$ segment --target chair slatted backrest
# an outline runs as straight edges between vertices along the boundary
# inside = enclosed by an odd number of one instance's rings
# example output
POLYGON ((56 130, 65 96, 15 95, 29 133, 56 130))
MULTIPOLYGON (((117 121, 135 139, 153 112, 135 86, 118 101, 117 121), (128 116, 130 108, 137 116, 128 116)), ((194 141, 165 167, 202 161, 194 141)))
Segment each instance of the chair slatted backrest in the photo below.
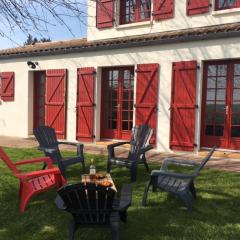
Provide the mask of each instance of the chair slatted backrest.
POLYGON ((135 154, 136 154, 143 148, 148 146, 153 133, 153 129, 151 128, 147 125, 141 125, 133 127, 132 131, 132 135, 130 143, 131 145, 130 151, 130 155, 135 154))
POLYGON ((56 136, 55 129, 47 126, 41 126, 35 129, 34 130, 34 134, 41 148, 47 148, 51 149, 52 148, 57 150, 55 152, 50 154, 47 152, 45 152, 45 155, 51 157, 54 163, 57 163, 59 159, 63 159, 62 158, 58 145, 58 142, 56 136))
POLYGON ((0 147, 0 157, 5 163, 14 174, 20 173, 20 172, 16 167, 16 166, 12 161, 7 155, 4 150, 0 147))
POLYGON ((58 142, 56 137, 55 130, 53 128, 46 126, 41 126, 35 129, 34 130, 34 134, 39 143, 41 147, 51 148, 58 147, 58 142))
POLYGON ((202 160, 200 164, 196 170, 195 174, 197 177, 202 169, 210 159, 214 152, 216 148, 216 146, 214 146, 209 152, 202 160))
POLYGON ((66 186, 59 189, 58 193, 64 202, 67 211, 69 211, 79 223, 84 224, 105 224, 109 222, 110 213, 112 212, 112 207, 114 199, 115 193, 114 189, 104 187, 90 183, 85 184, 80 182, 79 184, 75 184, 66 186))

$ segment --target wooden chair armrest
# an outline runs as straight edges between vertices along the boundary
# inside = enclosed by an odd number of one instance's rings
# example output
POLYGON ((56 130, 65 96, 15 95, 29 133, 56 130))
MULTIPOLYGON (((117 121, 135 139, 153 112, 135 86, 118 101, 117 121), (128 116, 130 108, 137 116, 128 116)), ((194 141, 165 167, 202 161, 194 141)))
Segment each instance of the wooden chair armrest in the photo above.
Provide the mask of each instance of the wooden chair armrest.
POLYGON ((66 145, 75 146, 77 147, 77 154, 78 156, 82 156, 83 158, 83 154, 84 144, 80 143, 66 142, 58 142, 58 144, 62 144, 66 145))
POLYGON ((37 149, 43 152, 45 152, 51 154, 57 151, 57 148, 52 148, 40 147, 40 145, 37 149))
POLYGON ((116 147, 126 144, 130 144, 130 142, 126 142, 128 141, 124 142, 119 142, 111 144, 110 143, 107 147, 108 153, 108 157, 109 159, 114 158, 115 158, 115 147, 116 147))
POLYGON ((171 165, 177 165, 191 167, 196 167, 200 165, 197 162, 188 160, 183 160, 177 159, 167 158, 166 160, 165 158, 161 167, 161 170, 166 171, 168 170, 168 166, 171 165))
POLYGON ((15 163, 16 166, 28 164, 33 164, 41 162, 43 162, 47 163, 49 169, 53 168, 53 166, 52 161, 50 157, 42 157, 38 158, 35 158, 27 160, 22 160, 15 163))
POLYGON ((130 144, 130 142, 129 141, 125 141, 123 142, 119 142, 110 144, 106 147, 109 149, 109 148, 113 148, 126 144, 130 144))
POLYGON ((166 172, 159 170, 153 170, 151 173, 151 177, 156 177, 163 176, 176 178, 183 179, 192 179, 196 176, 195 175, 191 174, 175 173, 171 172, 166 172))
POLYGON ((119 211, 122 211, 127 210, 130 205, 131 205, 132 201, 132 189, 130 185, 124 185, 121 190, 121 195, 119 205, 119 211))
POLYGON ((61 174, 59 168, 52 168, 50 169, 35 171, 29 173, 25 173, 15 174, 16 177, 22 180, 26 180, 37 177, 49 174, 61 174))

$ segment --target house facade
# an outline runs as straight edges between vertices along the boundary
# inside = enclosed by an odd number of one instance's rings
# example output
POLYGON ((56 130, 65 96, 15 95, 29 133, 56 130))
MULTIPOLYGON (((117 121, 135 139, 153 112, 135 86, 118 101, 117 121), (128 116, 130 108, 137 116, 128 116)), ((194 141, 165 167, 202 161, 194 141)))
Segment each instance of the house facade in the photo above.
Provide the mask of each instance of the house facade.
POLYGON ((114 0, 88 0, 88 29, 87 38, 39 44, 0 51, 1 92, 0 119, 0 136, 30 137, 35 127, 44 124, 54 127, 59 138, 71 141, 94 142, 107 139, 122 140, 129 139, 132 126, 140 124, 148 124, 154 128, 153 142, 159 151, 195 151, 215 145, 222 149, 238 150, 240 146, 240 0, 234 0, 114 0))

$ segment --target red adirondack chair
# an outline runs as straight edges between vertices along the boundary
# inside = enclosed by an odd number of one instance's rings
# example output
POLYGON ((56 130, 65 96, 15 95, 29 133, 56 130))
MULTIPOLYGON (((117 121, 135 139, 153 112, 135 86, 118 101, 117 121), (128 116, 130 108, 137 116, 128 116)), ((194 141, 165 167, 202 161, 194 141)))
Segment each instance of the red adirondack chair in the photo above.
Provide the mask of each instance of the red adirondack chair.
POLYGON ((18 178, 20 182, 19 193, 19 197, 21 202, 20 207, 20 212, 23 213, 27 204, 31 197, 41 192, 46 191, 51 188, 56 187, 61 187, 67 183, 61 174, 59 169, 53 167, 52 161, 49 157, 33 158, 35 159, 25 160, 19 161, 15 163, 11 161, 11 160, 0 146, 0 157, 6 164, 12 172, 14 176, 18 178), (44 162, 48 165, 48 169, 38 171, 34 171, 27 173, 22 173, 16 166, 27 164, 32 164, 40 162, 44 162))

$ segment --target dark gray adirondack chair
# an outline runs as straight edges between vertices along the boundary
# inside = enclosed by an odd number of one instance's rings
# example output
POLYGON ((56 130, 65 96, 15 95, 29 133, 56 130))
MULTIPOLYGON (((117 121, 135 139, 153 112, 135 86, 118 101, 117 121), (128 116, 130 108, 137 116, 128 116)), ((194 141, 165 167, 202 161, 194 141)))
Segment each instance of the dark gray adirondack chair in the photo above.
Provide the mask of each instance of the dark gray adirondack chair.
POLYGON ((150 186, 152 186, 154 192, 157 189, 175 194, 177 196, 182 199, 189 211, 193 210, 192 209, 192 205, 193 199, 196 199, 196 190, 194 184, 194 180, 199 174, 201 170, 205 165, 211 157, 214 152, 216 147, 213 147, 206 157, 203 158, 200 164, 193 161, 182 160, 172 159, 165 159, 160 170, 152 170, 150 180, 146 185, 142 201, 142 205, 146 207, 147 201, 147 197, 150 186), (170 164, 177 165, 187 166, 191 166, 196 167, 194 172, 192 174, 176 173, 167 171, 170 164))
POLYGON ((82 165, 83 171, 85 171, 85 164, 84 160, 83 149, 84 145, 82 144, 66 142, 61 142, 57 140, 55 131, 53 128, 46 126, 41 126, 35 129, 34 130, 34 134, 36 138, 39 143, 39 147, 38 148, 39 150, 44 152, 45 156, 47 156, 51 158, 54 164, 58 164, 58 166, 63 176, 66 178, 66 167, 73 164, 77 163, 81 163, 82 165), (60 152, 59 147, 60 144, 72 145, 77 147, 77 156, 73 157, 63 158, 60 152))
POLYGON ((115 143, 108 145, 108 155, 107 172, 109 173, 111 170, 111 166, 113 165, 122 166, 126 167, 130 169, 131 179, 132 182, 136 181, 137 175, 137 168, 138 164, 144 164, 146 168, 146 169, 149 173, 149 168, 146 160, 145 153, 151 149, 153 148, 153 146, 149 144, 149 142, 153 133, 153 129, 151 128, 147 125, 139 125, 132 128, 132 134, 130 142, 121 142, 115 143), (125 144, 130 144, 130 150, 127 158, 120 158, 115 156, 115 148, 125 144))
POLYGON ((116 192, 112 188, 108 188, 90 183, 85 184, 81 183, 77 184, 65 186, 59 189, 57 197, 55 201, 56 204, 59 209, 64 210, 72 214, 73 219, 69 225, 69 240, 74 240, 74 235, 78 227, 110 227, 112 235, 112 240, 119 240, 119 220, 120 220, 126 223, 127 219, 127 208, 131 205, 132 193, 131 187, 128 185, 123 186, 121 194, 120 202, 116 198, 116 192))

